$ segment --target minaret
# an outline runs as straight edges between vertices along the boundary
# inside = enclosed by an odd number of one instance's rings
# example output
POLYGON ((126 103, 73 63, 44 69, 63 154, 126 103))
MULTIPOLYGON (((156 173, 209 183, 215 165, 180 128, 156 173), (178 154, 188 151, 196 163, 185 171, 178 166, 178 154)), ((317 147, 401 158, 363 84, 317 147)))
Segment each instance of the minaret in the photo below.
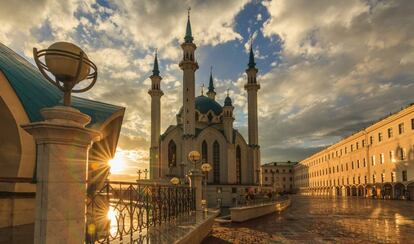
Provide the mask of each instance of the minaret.
POLYGON ((183 133, 184 137, 193 137, 195 134, 195 71, 199 68, 198 64, 195 60, 195 51, 197 47, 193 42, 190 20, 190 7, 188 10, 188 17, 186 30, 186 34, 184 39, 184 43, 180 44, 183 50, 183 60, 179 63, 179 67, 183 70, 183 116, 182 114, 183 122, 183 133))
POLYGON ((231 98, 229 97, 229 93, 227 90, 227 96, 224 101, 223 113, 223 117, 224 133, 228 142, 232 143, 233 139, 233 124, 234 120, 233 113, 234 107, 233 107, 231 98))
POLYGON ((259 183, 260 149, 258 141, 258 124, 257 101, 257 92, 260 88, 260 86, 257 82, 256 77, 258 70, 256 67, 252 46, 251 44, 250 48, 248 68, 246 69, 247 79, 247 83, 244 87, 247 92, 248 106, 248 138, 250 151, 249 156, 249 166, 251 167, 253 175, 249 176, 255 181, 251 183, 259 183))
POLYGON ((216 92, 215 93, 214 83, 212 75, 212 67, 211 65, 210 73, 210 77, 208 89, 207 96, 212 99, 215 100, 216 92))
POLYGON ((157 56, 156 52, 154 62, 154 66, 152 71, 152 75, 150 76, 151 82, 151 88, 148 92, 151 97, 151 136, 150 159, 150 179, 160 178, 159 173, 160 168, 159 159, 159 142, 160 136, 161 116, 160 118, 161 113, 160 100, 162 95, 164 94, 160 87, 160 83, 163 78, 158 74, 160 74, 159 70, 157 56))

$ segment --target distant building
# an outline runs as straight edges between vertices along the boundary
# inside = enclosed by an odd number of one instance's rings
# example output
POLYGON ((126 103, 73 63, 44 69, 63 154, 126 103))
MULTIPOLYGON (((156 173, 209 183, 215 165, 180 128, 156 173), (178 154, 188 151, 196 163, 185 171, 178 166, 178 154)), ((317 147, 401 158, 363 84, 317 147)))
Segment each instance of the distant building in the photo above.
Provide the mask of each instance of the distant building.
POLYGON ((359 196, 373 196, 379 198, 392 198, 396 199, 407 198, 414 200, 414 104, 385 118, 378 122, 354 134, 299 162, 295 167, 295 185, 303 194, 322 195, 359 196))
POLYGON ((286 162, 273 162, 261 165, 261 185, 276 192, 294 192, 294 167, 298 162, 292 162, 288 161, 286 162))

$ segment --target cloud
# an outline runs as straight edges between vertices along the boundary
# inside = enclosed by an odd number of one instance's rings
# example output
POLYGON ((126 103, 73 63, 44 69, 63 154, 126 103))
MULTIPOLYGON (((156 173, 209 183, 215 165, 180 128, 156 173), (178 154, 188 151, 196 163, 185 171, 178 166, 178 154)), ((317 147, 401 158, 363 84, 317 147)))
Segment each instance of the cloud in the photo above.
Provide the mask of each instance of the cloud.
POLYGON ((329 1, 321 0, 309 2, 304 0, 270 1, 264 3, 270 15, 263 28, 264 35, 269 38, 276 36, 282 37, 283 48, 281 54, 282 63, 261 76, 262 88, 259 95, 261 131, 261 141, 265 160, 282 159, 289 157, 293 160, 300 160, 311 152, 310 148, 319 148, 327 145, 362 128, 373 121, 411 102, 413 95, 406 91, 413 89, 414 71, 411 66, 414 48, 413 20, 414 6, 411 1, 329 1), (296 154, 272 148, 282 148, 284 144, 294 147, 296 154))

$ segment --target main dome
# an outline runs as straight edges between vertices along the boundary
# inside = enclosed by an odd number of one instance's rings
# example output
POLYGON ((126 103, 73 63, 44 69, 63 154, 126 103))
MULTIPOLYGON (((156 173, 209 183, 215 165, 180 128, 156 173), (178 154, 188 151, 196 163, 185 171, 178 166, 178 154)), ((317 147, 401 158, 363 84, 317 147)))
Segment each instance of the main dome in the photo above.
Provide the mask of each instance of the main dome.
POLYGON ((210 98, 202 95, 195 98, 195 108, 202 114, 207 114, 210 110, 217 116, 221 114, 223 109, 222 110, 222 106, 213 99, 210 98))

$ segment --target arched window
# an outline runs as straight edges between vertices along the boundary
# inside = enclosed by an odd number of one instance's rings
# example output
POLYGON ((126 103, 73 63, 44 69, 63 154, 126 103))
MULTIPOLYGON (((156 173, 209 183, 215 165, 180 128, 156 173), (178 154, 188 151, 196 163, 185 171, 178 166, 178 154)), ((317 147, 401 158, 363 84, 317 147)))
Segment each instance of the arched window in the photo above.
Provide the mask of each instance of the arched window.
POLYGON ((175 167, 177 166, 176 149, 176 145, 174 141, 172 140, 171 140, 168 145, 168 163, 169 167, 175 167))
POLYGON ((216 140, 213 144, 213 179, 214 183, 220 183, 220 147, 218 142, 216 140))
POLYGON ((208 149, 207 142, 204 140, 202 143, 202 160, 203 164, 204 162, 208 162, 208 149))
POLYGON ((241 184, 242 183, 241 166, 241 150, 239 144, 236 149, 236 176, 237 184, 241 184))

